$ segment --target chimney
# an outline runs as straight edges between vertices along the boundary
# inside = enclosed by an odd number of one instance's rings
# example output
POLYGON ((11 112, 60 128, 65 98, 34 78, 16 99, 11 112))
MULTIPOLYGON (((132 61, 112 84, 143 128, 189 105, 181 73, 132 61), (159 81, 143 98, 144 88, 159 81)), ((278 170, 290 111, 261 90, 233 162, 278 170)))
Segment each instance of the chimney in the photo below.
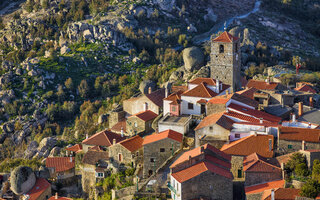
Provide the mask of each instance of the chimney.
POLYGON ((87 133, 86 135, 86 139, 88 139, 89 138, 87 133))
POLYGON ((299 104, 298 108, 299 106, 298 115, 299 117, 303 115, 303 102, 299 102, 298 106, 299 104))
POLYGON ((305 141, 303 139, 302 144, 302 151, 305 151, 305 141))
POLYGON ((312 109, 313 107, 313 98, 311 96, 309 99, 309 105, 312 109))
POLYGON ((216 90, 219 95, 220 89, 220 82, 217 78, 216 83, 216 90))
POLYGON ((70 163, 72 163, 73 158, 74 157, 70 156, 70 163))
POLYGON ((58 193, 56 191, 55 195, 55 199, 58 199, 58 193))
POLYGON ((270 84, 270 78, 269 77, 264 81, 268 84, 270 84))
POLYGON ((116 143, 116 139, 113 139, 113 145, 117 144, 116 143))
POLYGON ((152 92, 152 90, 150 86, 148 89, 148 94, 151 94, 152 92))
POLYGON ((147 109, 148 105, 145 101, 144 106, 144 111, 147 111, 148 107, 147 109))
POLYGON ((281 163, 280 164, 282 171, 282 178, 284 181, 285 177, 284 164, 283 162, 281 163))
POLYGON ((292 116, 292 123, 295 123, 296 121, 296 115, 294 113, 292 116))
POLYGON ((168 96, 169 90, 168 88, 165 88, 165 98, 169 97, 168 96))
POLYGON ((269 150, 271 153, 272 149, 272 139, 269 139, 269 150))
POLYGON ((263 118, 260 118, 259 120, 260 124, 263 124, 263 118))
POLYGON ((122 126, 121 128, 121 137, 125 136, 124 135, 124 131, 122 126))
POLYGON ((308 128, 311 128, 311 122, 308 123, 308 128))
POLYGON ((271 200, 275 200, 275 190, 273 189, 271 189, 271 200))

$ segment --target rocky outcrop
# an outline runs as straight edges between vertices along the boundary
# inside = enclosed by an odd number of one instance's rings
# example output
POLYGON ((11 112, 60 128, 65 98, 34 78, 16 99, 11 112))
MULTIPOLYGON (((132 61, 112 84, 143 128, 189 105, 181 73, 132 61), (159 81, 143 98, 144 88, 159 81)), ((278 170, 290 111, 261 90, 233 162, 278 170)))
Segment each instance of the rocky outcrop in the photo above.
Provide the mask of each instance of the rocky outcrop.
POLYGON ((20 166, 12 171, 10 176, 11 190, 17 195, 21 195, 26 193, 35 185, 36 181, 36 177, 33 171, 30 167, 22 166, 20 166))
POLYGON ((49 137, 45 137, 47 138, 42 139, 37 150, 38 151, 36 155, 35 156, 39 158, 39 157, 43 157, 45 158, 49 156, 50 152, 51 149, 56 145, 57 141, 55 138, 49 137))
POLYGON ((145 80, 141 82, 139 86, 139 88, 140 92, 144 94, 148 94, 149 90, 150 87, 152 91, 155 91, 156 87, 156 85, 153 81, 149 80, 145 80))
POLYGON ((183 50, 183 58, 185 66, 185 69, 190 72, 200 69, 202 66, 204 62, 204 55, 202 51, 202 50, 197 47, 191 47, 183 50))
POLYGON ((37 149, 39 145, 38 144, 36 141, 31 141, 31 142, 28 146, 24 153, 24 158, 26 159, 30 159, 37 153, 37 149))

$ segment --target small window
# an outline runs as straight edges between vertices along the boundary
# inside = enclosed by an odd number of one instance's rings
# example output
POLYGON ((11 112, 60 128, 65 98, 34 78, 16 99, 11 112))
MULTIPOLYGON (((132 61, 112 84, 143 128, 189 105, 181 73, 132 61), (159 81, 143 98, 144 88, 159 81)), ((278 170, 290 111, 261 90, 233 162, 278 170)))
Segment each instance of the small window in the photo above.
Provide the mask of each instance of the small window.
POLYGON ((139 152, 136 152, 136 156, 139 156, 139 152))
POLYGON ((224 45, 220 45, 219 48, 219 53, 224 53, 224 45))
POLYGON ((174 106, 172 106, 172 111, 175 112, 176 112, 176 107, 174 106))
POLYGON ((240 134, 235 134, 235 138, 240 138, 240 134))
POLYGON ((292 149, 292 145, 288 145, 288 149, 292 149))
POLYGON ((101 172, 97 172, 96 175, 97 178, 104 178, 104 173, 101 172))
POLYGON ((238 171, 238 177, 237 175, 238 178, 242 178, 242 170, 240 168, 238 171))
POLYGON ((137 122, 136 123, 135 121, 134 126, 137 127, 137 122))
POLYGON ((155 159, 154 158, 150 158, 150 162, 154 163, 155 161, 155 159))
POLYGON ((213 127, 211 125, 209 128, 210 131, 213 131, 213 127))
POLYGON ((193 103, 188 103, 188 108, 189 110, 193 110, 194 108, 193 103))
POLYGON ((165 152, 165 148, 160 148, 160 152, 165 152))

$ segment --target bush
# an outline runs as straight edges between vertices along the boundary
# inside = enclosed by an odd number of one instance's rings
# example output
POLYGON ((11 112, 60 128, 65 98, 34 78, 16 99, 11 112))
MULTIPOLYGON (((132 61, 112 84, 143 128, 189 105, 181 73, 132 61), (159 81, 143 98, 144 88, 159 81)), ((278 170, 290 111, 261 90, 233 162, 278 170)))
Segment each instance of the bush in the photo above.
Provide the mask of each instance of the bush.
POLYGON ((320 185, 318 181, 313 179, 309 179, 302 187, 301 190, 300 195, 305 197, 312 198, 316 198, 320 191, 320 185))

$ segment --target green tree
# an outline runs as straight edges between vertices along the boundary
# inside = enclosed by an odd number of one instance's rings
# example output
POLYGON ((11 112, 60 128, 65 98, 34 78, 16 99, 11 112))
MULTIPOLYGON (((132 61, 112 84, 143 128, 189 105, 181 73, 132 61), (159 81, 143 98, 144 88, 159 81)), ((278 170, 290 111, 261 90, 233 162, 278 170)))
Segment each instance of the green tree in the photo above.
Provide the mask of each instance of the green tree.
POLYGON ((139 55, 139 58, 144 62, 148 62, 150 58, 150 56, 148 52, 144 49, 143 49, 139 55))
POLYGON ((88 97, 89 95, 89 88, 88 84, 86 80, 82 80, 80 83, 79 87, 78 85, 78 90, 81 97, 84 98, 88 97))
POLYGON ((59 84, 58 89, 56 94, 60 103, 61 102, 64 100, 65 96, 65 91, 64 93, 63 88, 61 84, 60 86, 59 84))
MULTIPOLYGON (((294 172, 296 167, 300 164, 306 164, 306 160, 303 154, 302 154, 298 152, 299 153, 295 153, 290 156, 290 159, 285 166, 286 169, 292 172, 294 172)), ((300 167, 302 167, 301 165, 300 167)))
POLYGON ((320 191, 320 185, 318 181, 313 179, 309 179, 302 187, 301 190, 300 195, 305 197, 312 198, 316 198, 320 191))
POLYGON ((319 183, 320 181, 320 161, 317 159, 316 158, 313 162, 312 174, 312 178, 318 181, 319 183))
POLYGON ((296 165, 294 170, 295 174, 301 177, 304 177, 308 175, 308 168, 306 164, 307 163, 300 163, 296 165))
POLYGON ((74 85, 71 77, 70 77, 64 82, 66 83, 64 83, 66 88, 72 91, 74 89, 74 85))

